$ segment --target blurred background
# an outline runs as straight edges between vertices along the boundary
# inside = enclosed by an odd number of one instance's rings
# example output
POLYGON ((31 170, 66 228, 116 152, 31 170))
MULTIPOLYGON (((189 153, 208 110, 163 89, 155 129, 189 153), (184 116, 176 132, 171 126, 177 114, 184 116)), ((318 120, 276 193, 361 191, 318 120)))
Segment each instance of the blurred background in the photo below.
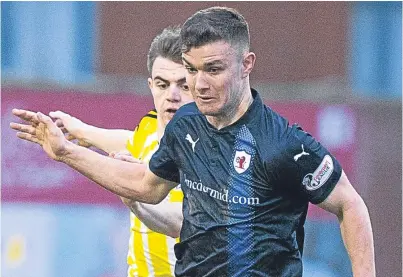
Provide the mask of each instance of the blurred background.
MULTIPOLYGON (((401 197, 402 181, 402 2, 1 2, 1 201, 1 277, 116 277, 126 275, 126 256, 129 234, 129 212, 117 198, 66 166, 50 160, 39 147, 17 139, 8 124, 14 119, 10 110, 15 107, 45 112, 60 109, 99 127, 133 129, 142 115, 154 107, 147 83, 146 57, 151 40, 166 26, 180 24, 197 10, 215 5, 234 7, 244 15, 250 24, 252 50, 257 54, 257 63, 251 77, 252 86, 260 91, 268 105, 293 122, 297 122, 325 145, 340 161, 350 180, 366 202, 372 219, 378 277, 402 277, 402 216, 401 197)), ((306 226, 306 245, 304 255, 304 277, 323 277, 352 276, 348 257, 344 248, 336 218, 311 206, 306 226)))

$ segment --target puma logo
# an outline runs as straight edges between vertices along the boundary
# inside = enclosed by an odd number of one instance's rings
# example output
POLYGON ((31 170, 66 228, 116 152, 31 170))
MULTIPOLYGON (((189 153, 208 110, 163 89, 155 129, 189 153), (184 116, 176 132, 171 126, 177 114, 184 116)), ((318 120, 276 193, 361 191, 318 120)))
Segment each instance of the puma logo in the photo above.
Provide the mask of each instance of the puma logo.
POLYGON ((302 152, 301 153, 294 156, 294 161, 297 161, 301 156, 305 155, 309 155, 310 154, 304 151, 304 147, 302 143, 301 145, 302 149, 302 152))
POLYGON ((194 152, 195 147, 196 143, 199 141, 199 137, 195 142, 190 135, 191 134, 187 134, 185 139, 191 143, 193 152, 194 152))

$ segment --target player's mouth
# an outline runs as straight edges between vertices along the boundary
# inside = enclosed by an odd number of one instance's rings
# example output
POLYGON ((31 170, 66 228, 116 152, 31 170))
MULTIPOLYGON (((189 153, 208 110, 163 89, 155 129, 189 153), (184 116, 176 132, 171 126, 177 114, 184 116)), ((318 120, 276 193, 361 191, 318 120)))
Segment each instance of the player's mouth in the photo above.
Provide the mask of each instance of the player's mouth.
POLYGON ((176 113, 177 109, 173 108, 170 108, 166 109, 166 112, 172 115, 174 115, 176 113))
POLYGON ((200 102, 205 103, 209 103, 213 101, 214 99, 213 97, 205 96, 198 96, 198 97, 200 101, 200 102))

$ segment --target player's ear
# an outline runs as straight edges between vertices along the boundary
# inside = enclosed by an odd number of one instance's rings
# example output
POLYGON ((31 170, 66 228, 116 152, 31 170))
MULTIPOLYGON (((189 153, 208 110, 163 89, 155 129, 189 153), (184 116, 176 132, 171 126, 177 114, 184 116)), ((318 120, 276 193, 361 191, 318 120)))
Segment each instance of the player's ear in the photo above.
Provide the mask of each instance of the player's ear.
POLYGON ((148 85, 151 91, 153 89, 153 85, 152 78, 148 78, 148 85))
POLYGON ((244 55, 242 63, 243 67, 242 76, 244 78, 248 77, 254 66, 256 58, 256 56, 253 52, 249 52, 245 54, 244 55))

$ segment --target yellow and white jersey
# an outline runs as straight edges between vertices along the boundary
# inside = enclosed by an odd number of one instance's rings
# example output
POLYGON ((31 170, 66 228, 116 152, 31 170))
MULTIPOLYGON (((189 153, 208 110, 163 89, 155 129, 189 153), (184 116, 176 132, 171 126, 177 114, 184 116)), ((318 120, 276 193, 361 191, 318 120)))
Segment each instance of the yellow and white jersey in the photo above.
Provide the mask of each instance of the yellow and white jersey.
MULTIPOLYGON (((130 233, 129 249, 127 259, 128 267, 128 277, 151 277, 174 276, 174 268, 176 260, 174 253, 174 245, 178 240, 162 234, 153 231, 148 228, 132 213, 130 213, 131 228, 130 233)), ((128 141, 127 148, 135 158, 148 162, 153 154, 158 149, 157 122, 157 116, 156 111, 151 111, 142 118, 134 133, 132 140, 128 141)), ((171 191, 164 201, 179 202, 183 202, 183 194, 179 186, 171 191)))

